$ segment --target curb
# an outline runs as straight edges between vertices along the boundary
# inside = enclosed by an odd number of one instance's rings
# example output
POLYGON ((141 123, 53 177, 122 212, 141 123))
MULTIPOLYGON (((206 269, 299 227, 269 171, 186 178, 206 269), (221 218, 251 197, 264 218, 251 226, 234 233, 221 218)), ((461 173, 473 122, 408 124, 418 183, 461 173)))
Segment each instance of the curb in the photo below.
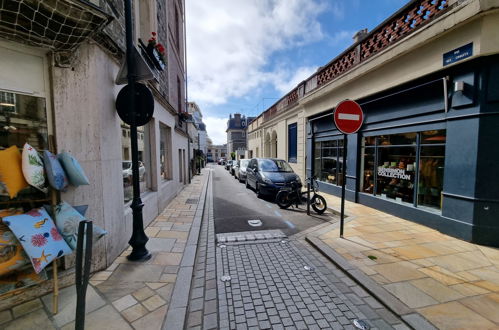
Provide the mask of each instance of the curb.
POLYGON ((349 262, 321 240, 313 234, 305 236, 305 240, 310 244, 318 251, 331 261, 359 285, 377 299, 391 311, 398 316, 411 327, 415 329, 436 329, 433 325, 422 316, 414 310, 408 307, 389 292, 354 266, 349 263, 349 262))
POLYGON ((202 193, 199 200, 193 222, 191 227, 177 275, 175 285, 173 289, 172 296, 166 317, 163 322, 161 330, 176 330, 184 328, 187 311, 190 290, 192 285, 191 279, 192 279, 196 254, 197 250, 198 240, 201 228, 201 224, 206 203, 207 190, 212 176, 212 170, 203 171, 208 175, 203 187, 202 193))

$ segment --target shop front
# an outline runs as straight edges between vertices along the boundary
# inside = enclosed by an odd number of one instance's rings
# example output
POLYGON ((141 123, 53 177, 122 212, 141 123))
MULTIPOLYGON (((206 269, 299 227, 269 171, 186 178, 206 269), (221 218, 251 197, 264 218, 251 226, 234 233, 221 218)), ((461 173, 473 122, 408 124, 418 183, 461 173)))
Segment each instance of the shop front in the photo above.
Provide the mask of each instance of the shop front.
POLYGON ((466 63, 356 101, 362 106, 366 120, 358 133, 347 136, 347 164, 342 164, 344 148, 343 136, 334 125, 332 109, 309 118, 307 132, 307 175, 317 177, 324 192, 341 197, 342 174, 346 169, 346 193, 347 199, 429 226, 449 235, 469 241, 488 245, 499 246, 499 189, 490 183, 499 181, 494 165, 499 159, 499 150, 491 145, 498 132, 492 125, 499 125, 497 106, 497 96, 491 86, 497 87, 497 55, 466 63), (459 89, 463 80, 467 91, 459 89), (478 86, 488 86, 479 90, 478 86))

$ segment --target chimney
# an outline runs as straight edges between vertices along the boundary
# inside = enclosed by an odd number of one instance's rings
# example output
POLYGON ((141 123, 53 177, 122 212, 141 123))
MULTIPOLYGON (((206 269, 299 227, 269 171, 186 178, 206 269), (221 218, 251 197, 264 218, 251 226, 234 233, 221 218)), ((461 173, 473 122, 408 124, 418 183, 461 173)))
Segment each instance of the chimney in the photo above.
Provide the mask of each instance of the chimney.
POLYGON ((359 30, 353 37, 354 43, 357 43, 364 39, 367 35, 368 34, 368 30, 366 27, 365 29, 359 30))

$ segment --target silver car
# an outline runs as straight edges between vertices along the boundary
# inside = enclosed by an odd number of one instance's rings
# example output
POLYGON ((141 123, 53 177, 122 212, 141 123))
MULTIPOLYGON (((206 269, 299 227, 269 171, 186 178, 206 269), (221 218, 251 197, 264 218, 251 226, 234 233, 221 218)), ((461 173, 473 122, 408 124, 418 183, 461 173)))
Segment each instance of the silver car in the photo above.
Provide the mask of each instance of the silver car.
POLYGON ((246 178, 246 174, 247 168, 248 165, 250 160, 248 159, 242 159, 239 161, 239 165, 235 171, 235 176, 239 181, 240 182, 245 182, 246 178))

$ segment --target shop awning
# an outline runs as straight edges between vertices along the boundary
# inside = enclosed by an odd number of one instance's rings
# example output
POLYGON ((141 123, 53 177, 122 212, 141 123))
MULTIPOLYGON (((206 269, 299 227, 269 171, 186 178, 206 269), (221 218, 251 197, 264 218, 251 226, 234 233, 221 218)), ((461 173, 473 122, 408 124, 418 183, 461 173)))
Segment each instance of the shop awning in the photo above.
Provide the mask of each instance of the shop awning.
POLYGON ((0 5, 0 37, 33 46, 48 48, 56 52, 72 50, 85 40, 101 29, 113 18, 96 7, 85 1, 67 0, 1 0, 0 5))

